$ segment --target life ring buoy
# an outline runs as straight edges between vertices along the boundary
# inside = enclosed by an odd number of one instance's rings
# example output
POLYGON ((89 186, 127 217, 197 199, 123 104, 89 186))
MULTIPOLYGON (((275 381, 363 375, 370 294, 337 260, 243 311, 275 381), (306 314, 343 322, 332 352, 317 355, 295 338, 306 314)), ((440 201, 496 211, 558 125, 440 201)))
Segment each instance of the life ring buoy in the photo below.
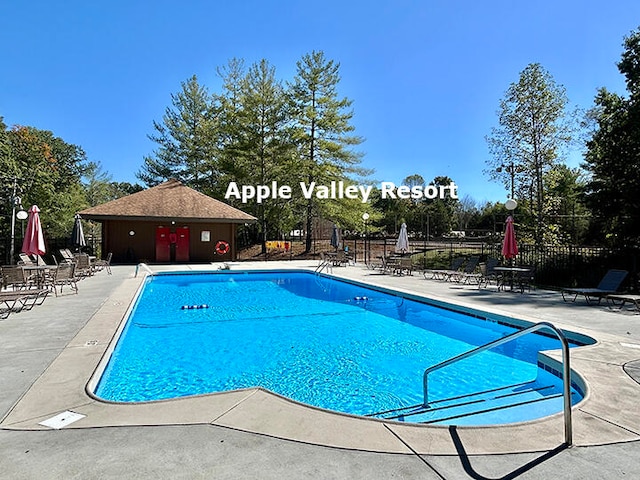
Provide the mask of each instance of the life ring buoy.
POLYGON ((228 242, 220 240, 216 243, 215 248, 215 252, 219 255, 224 255, 229 252, 230 246, 228 242))

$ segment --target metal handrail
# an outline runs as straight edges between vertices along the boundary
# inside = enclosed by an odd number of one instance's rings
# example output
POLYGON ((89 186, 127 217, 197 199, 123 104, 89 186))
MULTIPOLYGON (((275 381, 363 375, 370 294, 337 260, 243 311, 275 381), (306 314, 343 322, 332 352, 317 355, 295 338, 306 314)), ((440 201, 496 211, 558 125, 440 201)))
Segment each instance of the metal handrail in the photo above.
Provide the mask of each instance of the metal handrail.
POLYGON ((153 272, 146 263, 140 263, 136 265, 134 277, 137 277, 139 270, 145 270, 147 273, 152 275, 154 273, 153 272))
POLYGON ((525 335, 539 330, 546 329, 554 333, 560 341, 562 345, 563 385, 564 415, 564 426, 565 442, 567 446, 572 446, 571 390, 569 345, 566 338, 560 330, 550 323, 546 322, 539 322, 525 329, 483 345, 459 355, 451 358, 426 369, 423 376, 424 407, 429 409, 428 400, 428 377, 429 373, 464 359, 481 352, 498 346, 525 335))

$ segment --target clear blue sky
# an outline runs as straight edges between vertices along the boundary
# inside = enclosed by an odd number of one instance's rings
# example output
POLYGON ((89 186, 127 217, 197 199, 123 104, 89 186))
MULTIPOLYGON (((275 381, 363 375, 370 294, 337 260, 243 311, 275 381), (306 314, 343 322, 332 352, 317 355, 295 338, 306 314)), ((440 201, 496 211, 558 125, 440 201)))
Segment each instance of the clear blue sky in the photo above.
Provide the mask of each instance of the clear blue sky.
MULTIPOLYGON (((482 172, 488 153, 485 137, 497 123, 497 107, 507 88, 530 62, 540 62, 565 89, 572 105, 589 108, 599 86, 624 94, 624 80, 617 70, 624 36, 640 26, 640 0, 549 0, 451 0, 301 1, 113 0, 106 2, 36 0, 27 2, 2 0, 0 23, 0 114, 8 125, 26 125, 46 130, 84 149, 90 160, 99 162, 115 181, 136 182, 135 173, 155 147, 146 135, 153 133, 152 121, 159 121, 181 83, 194 74, 212 91, 220 91, 215 69, 234 57, 243 58, 248 65, 265 57, 276 68, 279 79, 292 80, 299 57, 314 50, 323 50, 327 57, 341 63, 339 93, 353 100, 355 132, 365 138, 363 166, 375 169, 375 180, 398 182, 415 172, 429 180, 438 175, 448 175, 458 183, 460 196, 470 195, 479 202, 507 198, 504 186, 489 182, 482 172)), ((577 166, 580 157, 575 153, 570 161, 577 166)))

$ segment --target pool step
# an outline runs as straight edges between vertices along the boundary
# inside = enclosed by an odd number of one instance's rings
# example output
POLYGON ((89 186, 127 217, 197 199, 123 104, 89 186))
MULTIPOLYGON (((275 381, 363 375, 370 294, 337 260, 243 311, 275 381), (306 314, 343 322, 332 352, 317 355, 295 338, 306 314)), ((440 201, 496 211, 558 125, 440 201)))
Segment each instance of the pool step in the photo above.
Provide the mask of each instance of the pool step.
POLYGON ((428 424, 443 423, 452 424, 451 420, 457 420, 455 424, 479 424, 504 423, 505 416, 517 418, 527 413, 524 409, 531 409, 531 404, 536 404, 537 411, 542 412, 554 413, 558 411, 558 402, 562 403, 562 393, 557 384, 541 386, 533 382, 525 382, 504 387, 437 400, 430 402, 428 408, 420 404, 374 413, 367 416, 384 419, 428 424))
MULTIPOLYGON (((493 393, 512 389, 530 384, 532 382, 523 382, 515 384, 471 393, 469 393, 432 401, 429 405, 433 405, 471 398, 493 393)), ((414 405, 376 412, 364 416, 372 417, 391 418, 395 414, 399 414, 403 412, 407 412, 414 411, 418 409, 424 409, 423 404, 416 404, 414 405)), ((468 401, 467 403, 474 403, 482 400, 468 401)))

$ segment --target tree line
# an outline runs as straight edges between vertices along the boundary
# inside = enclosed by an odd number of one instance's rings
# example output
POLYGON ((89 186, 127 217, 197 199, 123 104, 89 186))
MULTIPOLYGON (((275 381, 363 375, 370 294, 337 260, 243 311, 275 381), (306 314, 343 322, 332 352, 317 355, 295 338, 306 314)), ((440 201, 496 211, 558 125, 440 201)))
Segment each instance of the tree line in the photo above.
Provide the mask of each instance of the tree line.
MULTIPOLYGON (((222 81, 221 92, 211 93, 193 76, 181 84, 181 90, 172 96, 161 122, 153 122, 154 133, 149 138, 157 144, 157 149, 144 159, 144 163, 137 176, 145 185, 152 186, 173 177, 187 185, 216 198, 223 198, 229 184, 250 185, 266 185, 276 182, 281 185, 316 184, 320 185, 366 177, 370 172, 361 166, 362 155, 356 148, 364 140, 354 134, 352 101, 338 93, 340 63, 326 58, 322 51, 313 51, 297 61, 295 78, 288 82, 278 80, 274 66, 264 59, 247 67, 242 59, 234 59, 216 70, 222 81)), ((258 220, 256 226, 249 227, 257 241, 261 242, 264 250, 267 239, 277 239, 295 229, 306 231, 306 249, 311 250, 314 218, 326 218, 345 226, 352 226, 364 208, 352 200, 306 198, 294 197, 290 199, 272 198, 259 202, 253 199, 246 203, 232 196, 227 202, 255 216, 258 220)))
MULTIPOLYGON (((182 83, 160 121, 153 121, 153 133, 148 135, 157 148, 145 158, 137 176, 144 186, 152 186, 171 178, 221 200, 229 184, 264 185, 275 181, 283 185, 340 182, 370 185, 372 172, 362 166, 363 155, 357 148, 364 140, 354 133, 352 100, 339 94, 340 64, 325 57, 322 51, 313 51, 298 60, 294 77, 289 82, 278 79, 274 66, 264 59, 247 67, 242 59, 233 59, 216 70, 222 81, 220 91, 212 93, 193 76, 182 83)), ((566 91, 540 63, 529 64, 507 90, 498 107, 498 122, 486 138, 491 158, 484 173, 491 180, 503 183, 510 196, 517 198, 516 217, 520 238, 539 244, 597 244, 622 247, 639 246, 638 195, 640 188, 640 29, 624 37, 624 50, 617 69, 625 76, 628 96, 612 93, 604 87, 597 92, 593 106, 585 111, 570 110, 566 91), (584 160, 579 168, 567 167, 565 153, 576 144, 584 145, 584 160)), ((63 236, 70 232, 74 212, 138 190, 143 186, 114 182, 100 165, 87 159, 81 147, 67 143, 50 132, 22 126, 7 127, 0 118, 0 164, 4 198, 0 228, 6 233, 16 195, 26 204, 40 204, 51 236, 63 236)), ((469 196, 459 199, 384 199, 375 189, 366 205, 355 199, 275 198, 244 203, 233 197, 225 201, 254 215, 259 221, 245 232, 264 247, 266 239, 278 239, 294 230, 304 230, 307 250, 311 248, 315 218, 326 219, 349 231, 363 231, 362 213, 370 213, 369 230, 394 235, 403 221, 420 237, 438 237, 454 230, 496 231, 508 213, 500 202, 479 205, 469 196)), ((419 172, 402 180, 406 186, 445 185, 453 180, 440 176, 428 181, 419 172)))

